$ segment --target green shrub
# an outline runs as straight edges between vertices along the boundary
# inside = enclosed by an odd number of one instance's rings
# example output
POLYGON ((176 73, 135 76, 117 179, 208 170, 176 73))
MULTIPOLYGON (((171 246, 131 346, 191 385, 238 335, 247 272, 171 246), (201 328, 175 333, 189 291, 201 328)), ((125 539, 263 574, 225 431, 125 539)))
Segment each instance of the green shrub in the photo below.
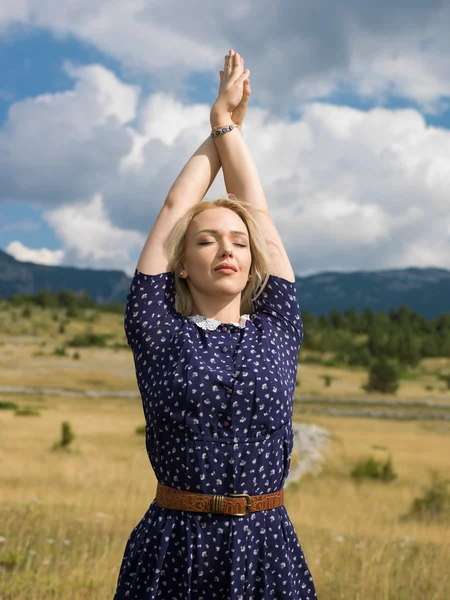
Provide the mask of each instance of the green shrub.
POLYGON ((25 306, 23 309, 21 314, 22 318, 30 318, 32 313, 29 307, 30 306, 25 306))
POLYGON ((349 366, 361 366, 366 367, 370 366, 372 359, 371 353, 367 347, 355 347, 353 351, 349 353, 347 357, 347 361, 349 366))
POLYGON ((141 425, 136 428, 135 433, 139 435, 145 435, 146 431, 146 425, 141 425))
POLYGON ((0 573, 3 568, 8 571, 12 571, 19 563, 21 558, 19 554, 11 551, 6 551, 0 555, 0 573))
POLYGON ((9 401, 0 401, 0 410, 16 410, 19 408, 17 404, 17 403, 9 401))
POLYGON ((450 493, 448 489, 449 480, 441 477, 438 472, 434 471, 431 474, 431 482, 429 487, 425 488, 423 495, 414 499, 410 511, 404 518, 413 518, 421 520, 429 520, 446 518, 450 520, 450 493))
POLYGON ((385 462, 376 460, 372 456, 368 459, 360 460, 354 467, 351 472, 351 476, 355 479, 359 481, 363 479, 377 479, 385 482, 389 482, 395 479, 397 476, 394 470, 391 457, 388 458, 385 462))
POLYGON ((74 347, 106 347, 106 340, 114 336, 114 334, 98 334, 91 332, 86 332, 81 334, 75 335, 68 343, 69 346, 74 347))
POLYGON ((16 416, 40 416, 40 412, 30 407, 24 407, 26 408, 16 410, 15 413, 16 416))
POLYGON ((61 440, 53 445, 53 450, 67 449, 72 442, 75 436, 71 428, 70 422, 64 421, 61 425, 61 440))
POLYGON ((300 362, 304 364, 322 364, 322 357, 319 355, 310 355, 312 354, 305 356, 300 356, 300 362))
POLYGON ((328 367, 344 368, 348 366, 343 358, 344 357, 337 357, 334 359, 327 360, 322 362, 323 366, 328 367))
POLYGON ((450 374, 440 374, 439 377, 440 380, 445 382, 447 386, 447 389, 450 389, 450 374))
POLYGON ((398 376, 396 368, 389 362, 386 359, 382 358, 374 361, 369 371, 369 376, 367 384, 363 388, 367 391, 380 391, 383 393, 395 393, 399 386, 398 381, 398 376))
POLYGON ((75 360, 79 360, 80 358, 80 354, 77 352, 76 351, 73 355, 73 359, 75 360))
POLYGON ((79 317, 79 310, 74 306, 69 306, 66 310, 66 315, 68 318, 72 318, 75 319, 79 317))
POLYGON ((322 375, 321 377, 324 381, 324 386, 326 387, 330 387, 331 385, 332 380, 336 379, 335 377, 328 375, 322 375))
POLYGON ((54 352, 53 350, 53 355, 58 356, 67 356, 67 349, 65 345, 63 345, 61 346, 55 347, 54 352))
POLYGON ((117 342, 113 344, 112 343, 112 348, 116 350, 127 349, 129 349, 128 343, 124 342, 121 343, 117 342))

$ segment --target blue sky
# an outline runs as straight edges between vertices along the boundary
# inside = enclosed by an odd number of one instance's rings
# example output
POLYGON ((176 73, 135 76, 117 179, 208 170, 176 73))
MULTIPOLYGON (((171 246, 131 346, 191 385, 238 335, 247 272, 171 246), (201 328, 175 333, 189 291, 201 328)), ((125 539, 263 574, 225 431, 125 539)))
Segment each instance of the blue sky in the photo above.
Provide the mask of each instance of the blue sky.
MULTIPOLYGON (((306 1, 284 3, 283 11, 273 5, 262 15, 257 2, 231 2, 232 16, 217 2, 199 2, 197 14, 185 13, 182 1, 149 4, 142 0, 132 4, 78 1, 55 11, 50 0, 35 5, 29 0, 18 6, 8 0, 0 22, 0 168, 4 175, 0 188, 0 247, 20 260, 98 268, 117 268, 131 272, 153 221, 176 174, 207 135, 209 109, 217 94, 218 71, 229 48, 240 50, 252 75, 252 99, 244 127, 246 140, 258 166, 268 202, 297 274, 337 269, 344 270, 426 266, 450 267, 450 211, 448 199, 450 134, 450 45, 447 38, 450 12, 441 2, 400 2, 394 7, 384 0, 376 20, 370 3, 347 0, 331 12, 327 1, 316 3, 313 15, 306 1)), ((208 193, 209 198, 225 191, 221 174, 208 193)))

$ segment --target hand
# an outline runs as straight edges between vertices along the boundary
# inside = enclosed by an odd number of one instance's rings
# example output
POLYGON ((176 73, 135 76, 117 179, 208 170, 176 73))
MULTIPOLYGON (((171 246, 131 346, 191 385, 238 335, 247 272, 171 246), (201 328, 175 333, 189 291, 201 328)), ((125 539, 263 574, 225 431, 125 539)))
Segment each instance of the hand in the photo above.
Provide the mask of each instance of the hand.
POLYGON ((221 71, 219 93, 212 110, 219 112, 227 112, 232 115, 243 99, 244 93, 244 81, 248 80, 250 74, 249 70, 243 70, 243 59, 231 49, 225 59, 224 71, 221 71))
MULTIPOLYGON (((231 114, 231 120, 242 128, 242 125, 246 114, 247 108, 251 93, 250 82, 249 78, 244 81, 244 87, 243 96, 240 103, 236 108, 231 114)), ((220 79, 222 82, 224 71, 220 70, 220 79)), ((243 68, 243 60, 241 56, 242 64, 242 70, 243 68)))

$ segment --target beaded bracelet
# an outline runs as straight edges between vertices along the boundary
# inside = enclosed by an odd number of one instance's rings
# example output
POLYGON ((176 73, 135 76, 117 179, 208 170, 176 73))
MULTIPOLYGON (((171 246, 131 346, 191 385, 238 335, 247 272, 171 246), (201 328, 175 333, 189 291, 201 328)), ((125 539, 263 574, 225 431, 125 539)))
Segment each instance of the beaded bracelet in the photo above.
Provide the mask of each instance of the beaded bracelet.
POLYGON ((214 138, 233 130, 235 127, 239 129, 240 129, 240 126, 234 123, 230 123, 232 124, 225 126, 221 126, 214 128, 211 132, 211 138, 215 139, 214 138))
MULTIPOLYGON (((223 125, 219 125, 221 126, 216 126, 212 128, 212 131, 214 131, 218 129, 222 129, 223 127, 227 127, 223 125)), ((230 123, 232 124, 236 127, 240 129, 241 126, 236 123, 232 122, 230 123)))

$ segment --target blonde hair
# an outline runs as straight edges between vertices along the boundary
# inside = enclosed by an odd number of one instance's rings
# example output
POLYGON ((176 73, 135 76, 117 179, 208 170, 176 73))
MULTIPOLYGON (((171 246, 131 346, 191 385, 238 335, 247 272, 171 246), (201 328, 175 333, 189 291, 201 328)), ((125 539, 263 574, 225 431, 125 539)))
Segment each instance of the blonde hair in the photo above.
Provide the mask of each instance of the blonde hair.
POLYGON ((253 303, 263 290, 269 278, 269 261, 267 245, 259 230, 258 225, 252 213, 259 211, 246 202, 238 200, 234 194, 229 193, 225 196, 212 201, 201 201, 193 206, 177 221, 165 243, 165 252, 172 270, 175 274, 175 310, 186 316, 191 316, 193 309, 193 299, 186 280, 177 276, 183 264, 186 248, 187 230, 193 218, 204 211, 219 207, 229 209, 236 213, 246 225, 249 235, 249 242, 251 254, 250 280, 242 291, 240 308, 241 314, 253 314, 253 303))

